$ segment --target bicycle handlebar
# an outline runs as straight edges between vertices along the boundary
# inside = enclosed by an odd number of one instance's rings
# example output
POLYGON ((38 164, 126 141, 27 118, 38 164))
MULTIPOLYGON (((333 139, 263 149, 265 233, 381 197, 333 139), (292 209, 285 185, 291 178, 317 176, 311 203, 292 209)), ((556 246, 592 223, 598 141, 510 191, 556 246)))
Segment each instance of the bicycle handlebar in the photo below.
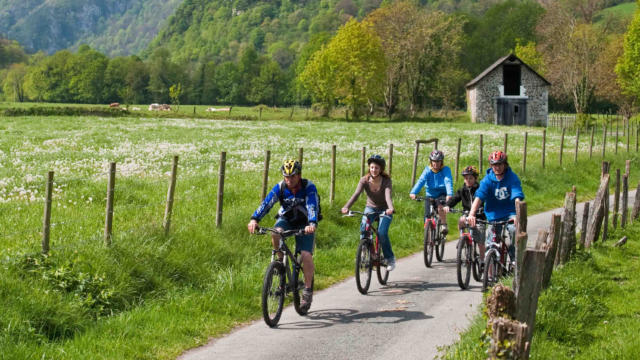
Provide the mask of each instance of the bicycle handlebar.
POLYGON ((416 198, 412 200, 420 202, 421 201, 427 201, 425 200, 430 199, 433 201, 442 205, 444 205, 446 204, 446 200, 436 199, 424 196, 416 196, 416 198))
POLYGON ((349 210, 349 212, 348 213, 343 215, 343 217, 353 217, 356 215, 364 215, 362 216, 368 215, 375 214, 379 216, 386 216, 386 210, 378 212, 368 213, 361 212, 359 211, 355 211, 349 210))
POLYGON ((465 210, 455 209, 449 209, 449 212, 452 213, 462 213, 464 215, 468 215, 469 211, 465 210))
POLYGON ((479 219, 476 219, 476 222, 482 223, 484 224, 496 226, 499 225, 503 225, 511 223, 511 224, 515 223, 515 220, 514 219, 510 219, 501 221, 487 221, 479 219))
POLYGON ((285 238, 292 236, 296 236, 305 235, 305 233, 304 229, 283 230, 281 231, 275 228, 263 227, 259 227, 255 233, 257 235, 264 235, 268 233, 266 232, 271 232, 279 235, 285 238))

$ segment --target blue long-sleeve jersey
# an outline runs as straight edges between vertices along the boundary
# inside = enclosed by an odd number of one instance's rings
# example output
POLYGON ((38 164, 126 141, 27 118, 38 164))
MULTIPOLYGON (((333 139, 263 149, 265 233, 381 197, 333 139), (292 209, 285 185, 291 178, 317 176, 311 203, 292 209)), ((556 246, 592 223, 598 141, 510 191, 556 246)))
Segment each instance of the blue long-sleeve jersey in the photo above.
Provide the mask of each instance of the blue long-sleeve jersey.
POLYGON ((426 196, 433 198, 437 198, 443 195, 449 196, 453 196, 453 182, 450 168, 446 165, 437 173, 433 172, 428 165, 423 171, 420 177, 410 192, 412 194, 418 194, 422 188, 426 183, 426 196))
MULTIPOLYGON (((286 207, 301 205, 306 208, 308 222, 317 224, 318 208, 318 198, 316 186, 310 181, 305 179, 301 179, 302 187, 295 195, 287 188, 283 181, 275 185, 271 190, 258 208, 256 209, 251 218, 257 221, 261 220, 279 200, 279 196, 281 191, 280 187, 283 186, 283 201, 286 207)), ((281 205, 277 215, 283 215, 286 209, 281 205)))
POLYGON ((516 215, 515 200, 518 199, 524 200, 524 195, 519 177, 510 168, 506 168, 504 178, 499 181, 496 177, 492 169, 488 169, 485 176, 480 183, 478 190, 475 191, 475 196, 483 201, 486 216, 488 221, 498 221, 503 220, 511 216, 516 215))

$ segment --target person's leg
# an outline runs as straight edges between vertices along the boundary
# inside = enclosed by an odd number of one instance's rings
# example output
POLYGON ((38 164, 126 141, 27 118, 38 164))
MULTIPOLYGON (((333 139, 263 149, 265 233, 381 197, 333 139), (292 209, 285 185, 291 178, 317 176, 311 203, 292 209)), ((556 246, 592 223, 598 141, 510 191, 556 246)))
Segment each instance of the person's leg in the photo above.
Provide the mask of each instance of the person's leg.
MULTIPOLYGON (((279 218, 276 222, 274 226, 274 228, 275 228, 281 231, 292 229, 289 223, 285 220, 281 218, 279 218)), ((278 250, 280 246, 280 242, 281 236, 277 234, 273 233, 271 235, 272 241, 272 245, 274 250, 278 250)), ((277 251, 277 255, 279 260, 282 261, 284 255, 281 251, 277 251)))
POLYGON ((365 207, 364 211, 365 215, 361 217, 363 218, 361 220, 360 231, 361 235, 360 237, 362 240, 366 226, 367 220, 367 218, 369 222, 372 222, 375 217, 373 213, 376 211, 373 208, 369 207, 365 207))
POLYGON ((508 223, 507 226, 507 230, 509 234, 510 240, 510 242, 508 248, 509 254, 511 261, 515 262, 516 258, 515 257, 515 239, 516 233, 515 216, 511 216, 510 219, 514 219, 514 223, 508 223))
POLYGON ((313 280, 314 270, 313 254, 315 239, 315 234, 307 234, 302 236, 296 236, 296 252, 300 252, 303 269, 305 288, 302 295, 301 307, 304 309, 308 309, 311 305, 313 292, 313 280))
POLYGON ((466 218, 465 216, 461 216, 459 219, 458 224, 458 229, 461 234, 466 225, 466 218))
POLYGON ((444 200, 445 198, 446 197, 442 196, 438 198, 438 201, 437 206, 439 218, 442 225, 442 233, 445 235, 449 234, 448 233, 448 226, 446 220, 446 214, 444 210, 444 206, 442 204, 440 200, 444 200))
POLYGON ((474 239, 478 244, 480 259, 483 264, 484 260, 484 256, 486 248, 485 246, 486 228, 484 224, 477 223, 475 228, 472 228, 473 233, 474 235, 474 239))
POLYGON ((379 238, 384 256, 385 260, 386 258, 388 262, 395 262, 395 258, 390 241, 388 234, 389 227, 392 221, 392 215, 383 215, 385 216, 380 216, 379 221, 378 232, 379 238))

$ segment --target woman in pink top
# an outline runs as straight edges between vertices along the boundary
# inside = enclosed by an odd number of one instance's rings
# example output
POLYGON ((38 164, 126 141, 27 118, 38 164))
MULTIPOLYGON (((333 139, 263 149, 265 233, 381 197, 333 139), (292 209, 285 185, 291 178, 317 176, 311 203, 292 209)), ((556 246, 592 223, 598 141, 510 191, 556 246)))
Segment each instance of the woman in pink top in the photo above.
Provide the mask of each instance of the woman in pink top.
POLYGON ((376 220, 379 222, 378 231, 379 238, 381 242, 383 253, 387 263, 387 270, 392 271, 395 267, 395 260, 388 234, 388 232, 394 210, 392 199, 392 182, 390 177, 385 171, 386 163, 384 158, 379 155, 372 155, 368 160, 369 172, 361 178, 354 193, 341 210, 343 214, 347 213, 364 189, 367 195, 367 201, 364 213, 369 215, 363 216, 361 224, 361 233, 364 232, 367 218, 372 222, 376 220), (384 214, 378 217, 376 214, 384 211, 384 214))

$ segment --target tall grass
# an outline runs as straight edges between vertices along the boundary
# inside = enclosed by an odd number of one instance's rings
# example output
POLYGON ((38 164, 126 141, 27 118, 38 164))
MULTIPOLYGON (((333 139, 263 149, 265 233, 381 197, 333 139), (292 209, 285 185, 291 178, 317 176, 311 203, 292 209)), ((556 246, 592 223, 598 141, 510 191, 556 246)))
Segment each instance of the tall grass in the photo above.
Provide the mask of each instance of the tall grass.
MULTIPOLYGON (((460 167, 477 163, 477 138, 484 133, 484 159, 492 149, 502 148, 503 132, 509 132, 509 162, 520 174, 522 133, 529 131, 527 172, 521 175, 530 213, 561 205, 565 191, 577 184, 580 199, 592 197, 597 187, 601 161, 597 155, 590 161, 582 146, 578 165, 566 153, 563 167, 556 164, 560 133, 549 131, 546 169, 540 168, 541 129, 437 122, 231 121, 226 120, 71 117, 11 117, 0 122, 0 277, 0 329, 0 345, 6 358, 173 358, 186 348, 203 343, 241 323, 258 318, 260 284, 271 251, 266 237, 251 236, 245 231, 249 217, 260 201, 264 150, 271 149, 270 187, 279 181, 278 166, 284 158, 297 157, 298 147, 304 147, 304 176, 315 182, 322 196, 324 219, 320 224, 316 253, 316 286, 321 289, 352 274, 358 223, 341 217, 338 210, 351 195, 360 175, 360 150, 386 155, 389 142, 394 144, 393 173, 396 210, 390 234, 396 256, 405 256, 421 248, 421 205, 408 199, 415 139, 440 138, 439 146, 447 155, 446 165, 452 166, 458 136, 463 138, 460 167), (50 257, 38 256, 45 178, 47 170, 56 170, 50 257), (104 248, 102 241, 108 161, 118 161, 112 248, 104 248), (169 236, 164 236, 161 226, 172 155, 180 155, 172 229, 169 236), (223 225, 214 227, 219 152, 227 151, 223 225), (329 202, 331 144, 338 145, 336 199, 332 207, 329 202)), ((639 180, 637 153, 622 153, 606 157, 613 162, 612 169, 623 166, 626 158, 632 159, 631 185, 639 180)), ((422 169, 430 148, 421 148, 418 175, 422 169)), ((262 222, 272 224, 271 214, 262 222)), ((364 207, 363 198, 354 207, 364 207)))

